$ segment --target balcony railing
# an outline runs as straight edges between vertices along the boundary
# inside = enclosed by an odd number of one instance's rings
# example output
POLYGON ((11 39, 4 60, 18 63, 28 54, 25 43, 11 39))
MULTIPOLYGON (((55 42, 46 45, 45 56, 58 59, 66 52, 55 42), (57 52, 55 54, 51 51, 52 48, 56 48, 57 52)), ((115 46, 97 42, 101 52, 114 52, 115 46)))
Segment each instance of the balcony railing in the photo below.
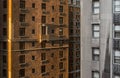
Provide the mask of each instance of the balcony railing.
POLYGON ((41 38, 41 40, 48 40, 46 41, 53 40, 58 40, 58 36, 54 35, 42 35, 41 38))

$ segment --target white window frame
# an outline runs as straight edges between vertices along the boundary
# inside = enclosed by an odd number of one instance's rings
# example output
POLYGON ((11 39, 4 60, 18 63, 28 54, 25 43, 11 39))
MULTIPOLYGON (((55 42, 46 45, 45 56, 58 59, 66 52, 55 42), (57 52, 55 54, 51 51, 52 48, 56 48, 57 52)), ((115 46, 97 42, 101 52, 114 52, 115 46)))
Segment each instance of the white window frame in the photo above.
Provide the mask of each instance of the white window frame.
POLYGON ((93 14, 99 14, 100 12, 100 2, 98 1, 93 1, 93 8, 92 6, 93 10, 93 14))
POLYGON ((93 38, 99 38, 100 36, 100 25, 98 24, 93 24, 92 27, 93 25, 92 30, 93 38))
POLYGON ((120 0, 115 0, 114 3, 114 11, 116 12, 120 12, 120 0))

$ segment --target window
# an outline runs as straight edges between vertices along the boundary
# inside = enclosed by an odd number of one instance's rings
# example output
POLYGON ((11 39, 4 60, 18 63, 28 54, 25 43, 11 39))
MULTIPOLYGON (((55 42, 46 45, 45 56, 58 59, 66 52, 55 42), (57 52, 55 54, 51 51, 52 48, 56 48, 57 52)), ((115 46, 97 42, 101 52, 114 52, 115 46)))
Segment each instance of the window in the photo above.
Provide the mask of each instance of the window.
POLYGON ((63 78, 63 74, 61 74, 60 73, 59 78, 63 78))
POLYGON ((99 30, 100 32, 99 24, 93 24, 93 32, 92 33, 94 38, 99 38, 100 34, 99 30))
POLYGON ((25 8, 25 0, 20 0, 20 8, 25 8))
POLYGON ((32 47, 36 46, 35 45, 35 42, 32 42, 32 47))
POLYGON ((115 25, 114 28, 115 33, 114 31, 114 37, 119 38, 120 38, 120 26, 119 25, 115 25))
POLYGON ((120 25, 115 25, 114 28, 115 31, 120 31, 120 25))
POLYGON ((3 0, 3 8, 7 8, 7 0, 3 0))
POLYGON ((3 17, 3 22, 7 22, 7 14, 4 14, 3 17))
POLYGON ((51 53, 51 57, 54 57, 54 53, 51 53))
POLYGON ((115 12, 119 12, 120 10, 120 0, 115 0, 114 3, 114 10, 115 12))
POLYGON ((97 71, 92 71, 92 78, 101 78, 99 76, 99 72, 97 71))
POLYGON ((46 30, 47 32, 46 27, 47 26, 42 26, 42 34, 45 35, 46 35, 46 30))
POLYGON ((25 49, 25 42, 19 42, 19 48, 20 50, 25 49))
POLYGON ((42 9, 46 10, 46 4, 44 3, 42 3, 42 9))
POLYGON ((54 18, 52 18, 52 22, 54 22, 54 18))
POLYGON ((25 36, 25 28, 20 28, 19 31, 19 36, 25 36))
POLYGON ((54 69, 54 65, 51 65, 51 69, 54 69))
POLYGON ((41 22, 44 23, 46 23, 46 16, 42 16, 41 22))
POLYGON ((120 63, 120 51, 116 50, 115 52, 114 59, 115 64, 116 63, 120 63))
POLYGON ((32 16, 32 21, 35 21, 35 16, 32 16))
POLYGON ((100 5, 99 0, 94 0, 96 1, 93 0, 93 14, 99 14, 100 5))
POLYGON ((3 63, 7 63, 7 59, 6 55, 3 55, 3 63))
POLYGON ((20 69, 19 72, 19 77, 24 77, 25 75, 25 69, 20 69))
POLYGON ((63 6, 59 6, 59 12, 63 12, 63 6))
POLYGON ((114 37, 116 38, 120 38, 120 32, 114 32, 114 37))
POLYGON ((59 58, 63 58, 63 51, 59 51, 59 58))
POLYGON ((5 69, 3 69, 3 77, 7 77, 7 70, 5 69))
POLYGON ((32 34, 35 34, 35 29, 32 29, 32 34))
POLYGON ((20 55, 19 58, 19 63, 25 63, 25 55, 20 55))
POLYGON ((32 3, 32 8, 35 8, 35 3, 32 3))
POLYGON ((3 28, 3 36, 7 36, 7 29, 5 28, 3 28))
POLYGON ((35 60, 35 56, 32 56, 32 60, 35 60))
POLYGON ((60 62, 59 65, 59 69, 63 69, 63 62, 60 62))
POLYGON ((46 71, 46 66, 44 65, 42 66, 41 67, 41 73, 45 73, 46 71))
POLYGON ((100 53, 99 48, 92 48, 92 55, 93 53, 92 59, 95 61, 99 61, 99 59, 100 53))
POLYGON ((63 17, 59 17, 59 23, 62 24, 63 24, 63 17))
POLYGON ((46 60, 46 53, 41 53, 41 60, 46 60))
POLYGON ((3 48, 2 46, 3 49, 7 49, 7 42, 3 42, 2 44, 3 48))
POLYGON ((54 11, 54 6, 52 6, 52 11, 54 11))
POLYGON ((59 35, 63 35, 63 28, 60 28, 59 31, 59 35))
POLYGON ((120 75, 114 75, 114 78, 120 78, 120 75))
POLYGON ((25 14, 20 14, 19 21, 21 22, 25 22, 25 14))
POLYGON ((33 73, 35 73, 35 69, 33 67, 32 72, 33 73))

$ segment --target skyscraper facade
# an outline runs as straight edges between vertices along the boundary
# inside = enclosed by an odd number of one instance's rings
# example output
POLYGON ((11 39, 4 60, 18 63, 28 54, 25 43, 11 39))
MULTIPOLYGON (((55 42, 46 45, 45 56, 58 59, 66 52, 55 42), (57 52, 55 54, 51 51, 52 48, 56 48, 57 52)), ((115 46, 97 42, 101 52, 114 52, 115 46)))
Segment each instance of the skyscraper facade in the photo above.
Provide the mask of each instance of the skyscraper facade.
POLYGON ((1 17, 0 24, 0 78, 68 78, 68 47, 69 49, 68 42, 68 38, 69 40, 68 33, 68 1, 66 0, 0 0, 0 19, 1 17))
POLYGON ((81 78, 116 78, 120 78, 120 42, 120 23, 119 18, 120 20, 119 14, 120 16, 120 0, 81 0, 81 71, 81 78))

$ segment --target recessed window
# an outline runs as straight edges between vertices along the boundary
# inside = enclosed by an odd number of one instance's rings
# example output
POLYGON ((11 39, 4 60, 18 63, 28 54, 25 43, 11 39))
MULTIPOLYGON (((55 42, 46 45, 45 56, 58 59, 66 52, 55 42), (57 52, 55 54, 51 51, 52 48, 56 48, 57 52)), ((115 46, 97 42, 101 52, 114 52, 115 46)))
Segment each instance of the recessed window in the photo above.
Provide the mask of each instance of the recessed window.
POLYGON ((63 17, 59 17, 59 24, 63 24, 63 17))
POLYGON ((41 67, 41 73, 45 73, 46 71, 46 66, 44 65, 42 66, 41 67))
POLYGON ((3 55, 3 63, 7 63, 7 59, 6 55, 3 55))
POLYGON ((60 62, 59 65, 59 69, 63 69, 64 67, 63 66, 63 62, 60 62))
POLYGON ((7 29, 5 28, 3 28, 3 36, 7 36, 7 29))
POLYGON ((20 0, 20 8, 25 8, 25 0, 20 0))
POLYGON ((44 23, 46 23, 46 16, 42 16, 41 22, 44 23))
POLYGON ((114 10, 115 12, 119 12, 120 10, 120 0, 115 0, 114 3, 114 10))
POLYGON ((19 31, 19 36, 25 36, 25 28, 20 28, 19 31))
POLYGON ((32 34, 35 34, 35 29, 32 29, 32 34))
POLYGON ((46 4, 44 3, 42 3, 42 9, 46 10, 46 4))
POLYGON ((20 22, 25 22, 25 16, 27 15, 23 14, 20 14, 19 19, 20 22))
POLYGON ((5 49, 7 49, 7 42, 3 42, 2 44, 2 48, 5 49))
POLYGON ((3 0, 3 8, 7 8, 7 0, 3 0))
POLYGON ((115 64, 116 63, 120 63, 120 51, 118 50, 116 50, 115 52, 114 59, 115 64))
POLYGON ((3 77, 7 77, 7 70, 5 69, 3 69, 3 77))
POLYGON ((98 71, 92 71, 92 78, 100 78, 99 73, 98 71))
POLYGON ((52 6, 52 11, 54 11, 54 6, 52 6))
POLYGON ((35 8, 35 3, 32 3, 32 8, 35 8))
POLYGON ((35 69, 33 67, 32 72, 33 73, 35 73, 35 69))
POLYGON ((32 21, 35 21, 35 16, 32 16, 32 21))
POLYGON ((63 74, 61 74, 60 73, 59 78, 64 78, 63 74))
POLYGON ((25 75, 25 69, 20 69, 19 72, 19 77, 24 77, 25 75))
POLYGON ((59 12, 63 12, 63 6, 59 6, 59 12))
POLYGON ((41 60, 46 60, 46 53, 41 53, 41 60))
POLYGON ((51 65, 51 69, 54 69, 54 65, 51 65))
POLYGON ((100 53, 100 52, 99 48, 92 48, 92 52, 93 56, 92 54, 92 59, 95 61, 99 61, 100 53))
POLYGON ((32 60, 35 60, 35 56, 32 56, 32 60))
POLYGON ((25 42, 19 42, 19 48, 20 50, 25 49, 25 42))
POLYGON ((54 22, 54 18, 52 18, 52 22, 54 22))
POLYGON ((63 28, 60 28, 59 31, 59 35, 63 35, 63 28))
POLYGON ((100 3, 99 0, 93 0, 93 14, 99 14, 100 7, 100 3))
POLYGON ((93 24, 92 27, 93 25, 92 30, 93 28, 92 34, 94 38, 99 38, 100 34, 100 28, 99 24, 93 24))
POLYGON ((19 63, 25 63, 25 55, 20 55, 19 58, 19 63))
POLYGON ((59 51, 59 58, 63 58, 63 51, 59 51))
POLYGON ((36 46, 35 45, 35 42, 32 42, 32 47, 36 46))
POLYGON ((3 17, 3 22, 7 22, 7 14, 4 14, 3 17))

